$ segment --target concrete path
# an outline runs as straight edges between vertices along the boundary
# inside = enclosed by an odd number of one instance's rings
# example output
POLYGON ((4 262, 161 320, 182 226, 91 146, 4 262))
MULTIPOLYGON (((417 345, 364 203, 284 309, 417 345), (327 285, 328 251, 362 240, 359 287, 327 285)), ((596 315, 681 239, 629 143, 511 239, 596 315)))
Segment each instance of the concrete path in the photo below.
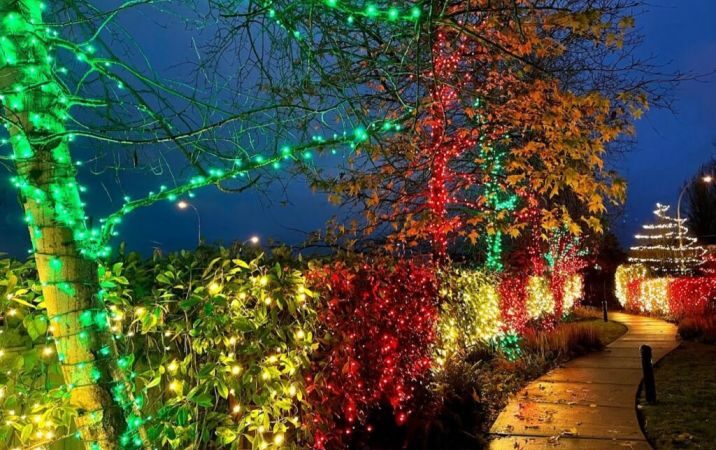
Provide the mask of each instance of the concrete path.
POLYGON ((513 397, 491 428, 494 439, 490 445, 489 450, 541 450, 546 449, 585 450, 623 449, 646 450, 652 449, 642 434, 636 415, 635 401, 637 390, 642 378, 639 347, 643 344, 652 346, 654 363, 678 346, 675 326, 661 320, 621 313, 612 312, 609 319, 622 323, 628 327, 627 333, 609 345, 604 351, 587 355, 573 360, 539 378, 513 397))

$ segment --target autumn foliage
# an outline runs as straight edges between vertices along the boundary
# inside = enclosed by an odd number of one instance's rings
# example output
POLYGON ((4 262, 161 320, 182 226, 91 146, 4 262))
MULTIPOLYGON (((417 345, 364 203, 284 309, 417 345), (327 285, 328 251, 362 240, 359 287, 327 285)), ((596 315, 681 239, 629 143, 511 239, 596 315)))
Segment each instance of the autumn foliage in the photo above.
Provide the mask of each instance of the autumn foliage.
MULTIPOLYGON (((609 144, 632 132, 631 123, 647 105, 646 97, 637 89, 620 91, 618 78, 606 88, 592 78, 588 68, 574 69, 568 63, 588 47, 617 53, 633 22, 605 5, 588 5, 575 2, 561 8, 549 2, 527 2, 467 0, 440 3, 441 16, 425 24, 429 56, 422 69, 414 68, 401 94, 412 95, 417 92, 414 131, 398 134, 388 142, 357 153, 339 177, 324 184, 336 200, 364 205, 369 233, 387 223, 391 224, 392 243, 400 242, 414 247, 428 241, 439 256, 451 242, 462 240, 476 244, 481 236, 501 231, 514 238, 527 231, 529 224, 519 213, 523 208, 532 208, 529 199, 537 200, 541 230, 550 230, 564 226, 573 234, 603 229, 600 218, 607 205, 624 199, 625 183, 603 165, 609 144), (518 200, 507 207, 492 199, 495 189, 514 194, 518 200), (497 152, 506 154, 495 164, 497 152)), ((388 97, 381 86, 375 88, 388 97)), ((614 76, 621 72, 613 67, 614 76)))

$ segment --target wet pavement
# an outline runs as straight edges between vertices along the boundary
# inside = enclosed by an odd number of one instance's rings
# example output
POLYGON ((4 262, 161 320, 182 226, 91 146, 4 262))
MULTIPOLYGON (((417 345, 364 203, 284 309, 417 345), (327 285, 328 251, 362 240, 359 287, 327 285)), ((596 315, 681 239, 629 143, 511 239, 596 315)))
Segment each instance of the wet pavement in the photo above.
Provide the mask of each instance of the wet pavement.
POLYGON ((604 351, 590 354, 570 361, 534 381, 514 396, 490 429, 494 439, 490 444, 489 450, 544 450, 548 449, 579 450, 627 449, 646 450, 651 448, 642 433, 636 415, 636 394, 642 377, 639 346, 646 343, 652 347, 654 363, 678 346, 675 326, 662 320, 621 313, 612 312, 609 319, 622 323, 628 327, 627 333, 609 345, 604 351))

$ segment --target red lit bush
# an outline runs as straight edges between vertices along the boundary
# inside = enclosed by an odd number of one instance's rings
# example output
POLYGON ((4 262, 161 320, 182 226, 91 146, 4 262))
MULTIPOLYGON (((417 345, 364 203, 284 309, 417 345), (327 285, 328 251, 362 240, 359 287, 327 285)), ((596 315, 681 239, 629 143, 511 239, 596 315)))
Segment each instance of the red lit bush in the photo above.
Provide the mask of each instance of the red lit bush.
POLYGON ((636 280, 631 280, 627 283, 626 296, 626 300, 625 309, 632 311, 641 311, 640 300, 640 293, 641 283, 644 279, 634 279, 636 280))
POLYGON ((630 272, 638 272, 638 266, 621 266, 617 271, 616 280, 617 285, 616 294, 626 309, 631 311, 657 313, 676 320, 689 316, 699 316, 716 312, 716 276, 686 277, 650 277, 645 273, 630 276, 630 272))
POLYGON ((524 330, 528 321, 526 309, 526 286, 527 280, 525 276, 518 274, 504 276, 500 282, 499 289, 501 304, 501 309, 505 326, 507 331, 514 332, 521 334, 524 330))
POLYGON ((311 401, 317 411, 308 425, 313 430, 315 448, 339 448, 348 443, 355 429, 364 428, 370 432, 373 415, 390 411, 398 425, 404 424, 415 408, 414 399, 423 392, 429 372, 438 313, 437 301, 438 297, 436 276, 434 268, 401 261, 393 265, 381 261, 351 265, 340 263, 314 268, 308 279, 323 291, 326 298, 318 313, 325 335, 321 337, 323 344, 316 359, 314 376, 308 380, 311 401))
POLYGON ((676 318, 688 316, 696 316, 703 315, 713 309, 713 303, 716 296, 716 277, 699 277, 695 278, 676 278, 670 281, 668 290, 669 306, 670 315, 676 318))

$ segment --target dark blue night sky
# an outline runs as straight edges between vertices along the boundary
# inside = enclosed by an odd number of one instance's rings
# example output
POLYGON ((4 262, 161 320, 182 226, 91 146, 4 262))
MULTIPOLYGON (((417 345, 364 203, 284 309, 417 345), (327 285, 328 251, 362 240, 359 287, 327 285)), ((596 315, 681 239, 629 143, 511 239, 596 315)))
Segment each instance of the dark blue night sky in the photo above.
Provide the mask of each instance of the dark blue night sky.
MULTIPOLYGON (((625 214, 615 230, 624 243, 628 244, 640 224, 648 220, 656 202, 675 204, 681 184, 716 153, 716 76, 708 75, 699 82, 684 82, 673 94, 676 114, 660 110, 650 110, 637 125, 637 144, 630 152, 614 161, 614 165, 627 178, 629 189, 625 214)), ((290 181, 287 198, 278 186, 265 193, 250 192, 234 195, 221 193, 211 189, 198 192, 193 202, 201 214, 203 236, 208 242, 245 240, 254 235, 294 244, 304 239, 307 232, 321 228, 325 221, 339 211, 329 205, 323 195, 313 193, 301 180, 290 181)), ((666 64, 665 70, 711 74, 716 68, 716 0, 654 0, 648 10, 637 16, 637 24, 646 38, 639 54, 666 64)), ((196 220, 193 210, 179 210, 175 205, 164 203, 135 213, 127 219, 121 230, 122 236, 130 249, 146 252, 155 247, 170 250, 195 247, 197 236, 196 220)), ((0 190, 0 250, 20 257, 28 247, 27 234, 21 221, 21 213, 13 189, 6 183, 0 190)), ((181 39, 171 33, 163 33, 142 42, 144 50, 156 65, 172 65, 190 50, 189 39, 181 39)), ((104 201, 99 193, 96 201, 104 201)), ((90 184, 91 189, 102 189, 90 184)))
POLYGON ((637 143, 635 148, 616 164, 629 183, 628 198, 625 214, 616 231, 624 244, 629 244, 632 236, 642 223, 649 220, 656 202, 671 204, 673 212, 676 207, 676 201, 682 184, 698 170, 699 166, 716 154, 716 77, 712 75, 716 67, 716 2, 712 0, 654 0, 648 11, 636 18, 645 38, 641 53, 646 57, 653 56, 668 65, 669 69, 710 75, 703 78, 704 82, 684 82, 673 94, 677 114, 662 110, 651 110, 637 125, 637 143))

